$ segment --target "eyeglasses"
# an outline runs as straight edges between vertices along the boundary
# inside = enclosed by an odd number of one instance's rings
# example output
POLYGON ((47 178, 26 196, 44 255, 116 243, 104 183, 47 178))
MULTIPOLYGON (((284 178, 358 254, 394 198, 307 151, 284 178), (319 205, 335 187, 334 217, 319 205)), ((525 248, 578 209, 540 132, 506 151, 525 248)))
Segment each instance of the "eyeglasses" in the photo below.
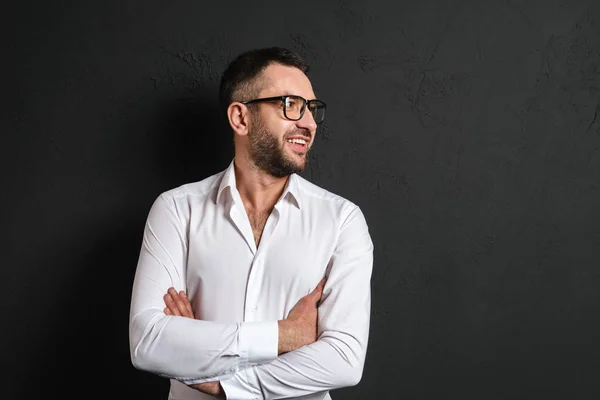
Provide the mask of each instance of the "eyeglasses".
POLYGON ((255 99, 241 102, 243 104, 250 104, 264 102, 283 101, 283 110, 285 118, 294 121, 300 120, 303 116, 306 109, 309 109, 316 123, 318 124, 322 123, 325 117, 326 104, 323 101, 315 99, 311 100, 307 100, 300 96, 292 95, 288 95, 284 96, 279 96, 255 99))

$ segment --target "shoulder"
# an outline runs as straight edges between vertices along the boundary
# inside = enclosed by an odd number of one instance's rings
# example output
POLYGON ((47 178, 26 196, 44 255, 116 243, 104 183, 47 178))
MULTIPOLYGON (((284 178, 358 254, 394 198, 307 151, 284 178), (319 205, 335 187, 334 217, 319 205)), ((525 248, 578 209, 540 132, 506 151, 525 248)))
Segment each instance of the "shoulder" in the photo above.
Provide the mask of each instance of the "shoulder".
POLYGON ((298 183, 298 187, 302 197, 302 200, 307 203, 310 207, 314 207, 321 210, 328 209, 334 212, 338 218, 343 218, 353 213, 360 212, 360 207, 354 202, 349 199, 315 184, 297 175, 298 183))
POLYGON ((359 205, 348 199, 298 176, 298 186, 300 190, 303 204, 307 204, 305 208, 310 210, 309 213, 317 218, 321 227, 325 226, 330 222, 332 227, 337 225, 340 241, 357 249, 371 250, 373 246, 369 231, 369 227, 364 214, 359 205))
POLYGON ((215 196, 222 178, 224 170, 198 181, 186 183, 163 192, 159 195, 157 201, 161 200, 174 205, 188 204, 201 202, 215 196))
POLYGON ((354 206, 356 205, 353 202, 346 198, 342 196, 324 188, 298 175, 296 175, 298 182, 298 186, 304 196, 308 198, 316 201, 320 201, 328 203, 342 204, 354 206))

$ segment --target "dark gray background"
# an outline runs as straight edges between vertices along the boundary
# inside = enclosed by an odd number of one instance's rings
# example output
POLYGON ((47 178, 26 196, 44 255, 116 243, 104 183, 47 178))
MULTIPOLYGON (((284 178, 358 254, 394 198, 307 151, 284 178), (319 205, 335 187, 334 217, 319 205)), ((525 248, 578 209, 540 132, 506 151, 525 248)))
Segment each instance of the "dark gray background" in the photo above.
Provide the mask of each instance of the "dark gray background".
POLYGON ((251 48, 280 44, 302 52, 312 65, 311 77, 318 95, 329 104, 327 121, 320 129, 306 178, 361 205, 368 220, 375 246, 371 339, 364 375, 360 385, 334 392, 334 399, 597 399, 600 395, 599 297, 600 267, 600 1, 302 1, 104 1, 23 1, 3 9, 1 170, 2 178, 2 338, 2 399, 35 399, 57 394, 62 399, 166 399, 167 381, 134 369, 130 363, 127 332, 130 292, 146 215, 157 194, 180 184, 201 179, 226 167, 232 156, 231 136, 217 113, 217 82, 231 57, 251 48))

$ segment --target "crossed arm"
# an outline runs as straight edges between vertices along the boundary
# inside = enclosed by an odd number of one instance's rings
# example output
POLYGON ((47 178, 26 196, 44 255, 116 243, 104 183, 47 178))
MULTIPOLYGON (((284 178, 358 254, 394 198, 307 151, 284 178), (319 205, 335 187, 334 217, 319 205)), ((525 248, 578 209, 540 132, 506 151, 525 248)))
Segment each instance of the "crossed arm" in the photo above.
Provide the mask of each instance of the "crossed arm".
MULTIPOLYGON (((311 293, 301 298, 292 309, 286 319, 278 321, 279 334, 278 347, 278 355, 295 350, 305 345, 315 342, 317 339, 317 327, 318 303, 320 302, 326 280, 325 277, 311 293)), ((190 302, 185 291, 178 291, 172 286, 164 296, 165 305, 164 314, 171 316, 177 316, 196 319, 190 302)), ((215 397, 225 399, 225 394, 219 381, 187 385, 192 388, 215 397)))
POLYGON ((314 298, 312 302, 318 324, 313 324, 309 340, 303 335, 295 335, 302 330, 288 319, 281 321, 263 321, 226 324, 165 315, 163 295, 169 286, 185 289, 186 231, 177 214, 164 199, 158 199, 151 211, 144 234, 144 240, 133 289, 130 322, 130 341, 132 362, 137 368, 177 380, 187 385, 219 381, 228 399, 276 399, 300 397, 354 385, 360 380, 365 359, 369 328, 370 302, 370 283, 373 247, 363 215, 358 208, 351 210, 346 216, 326 271, 327 279, 317 314, 314 298))

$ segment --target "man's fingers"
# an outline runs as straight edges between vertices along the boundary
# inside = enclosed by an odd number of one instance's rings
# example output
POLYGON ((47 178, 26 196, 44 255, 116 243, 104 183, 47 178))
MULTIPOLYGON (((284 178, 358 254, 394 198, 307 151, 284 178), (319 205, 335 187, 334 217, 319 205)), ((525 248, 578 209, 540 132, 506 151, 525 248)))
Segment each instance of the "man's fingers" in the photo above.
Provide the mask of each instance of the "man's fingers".
POLYGON ((186 303, 186 302, 181 296, 174 288, 170 288, 169 293, 173 299, 175 303, 179 313, 182 316, 189 317, 188 309, 186 303))
POLYGON ((163 297, 165 303, 167 307, 170 311, 170 315, 181 316, 181 315, 175 302, 170 293, 166 293, 163 297))
POLYGON ((315 288, 311 294, 318 308, 320 300, 322 296, 325 284, 328 278, 324 277, 315 288))
POLYGON ((325 277, 319 282, 318 287, 320 287, 321 292, 322 292, 326 283, 328 278, 326 277, 325 277))
POLYGON ((195 319, 192 307, 190 302, 185 291, 178 292, 172 287, 167 290, 169 291, 163 297, 166 306, 165 310, 169 309, 169 313, 165 312, 166 315, 180 316, 195 319))
POLYGON ((327 278, 323 278, 315 288, 313 291, 314 294, 319 296, 319 298, 322 294, 327 278))
POLYGON ((180 294, 186 307, 187 315, 187 316, 191 318, 195 318, 194 315, 191 304, 189 300, 185 291, 180 291, 180 294))

